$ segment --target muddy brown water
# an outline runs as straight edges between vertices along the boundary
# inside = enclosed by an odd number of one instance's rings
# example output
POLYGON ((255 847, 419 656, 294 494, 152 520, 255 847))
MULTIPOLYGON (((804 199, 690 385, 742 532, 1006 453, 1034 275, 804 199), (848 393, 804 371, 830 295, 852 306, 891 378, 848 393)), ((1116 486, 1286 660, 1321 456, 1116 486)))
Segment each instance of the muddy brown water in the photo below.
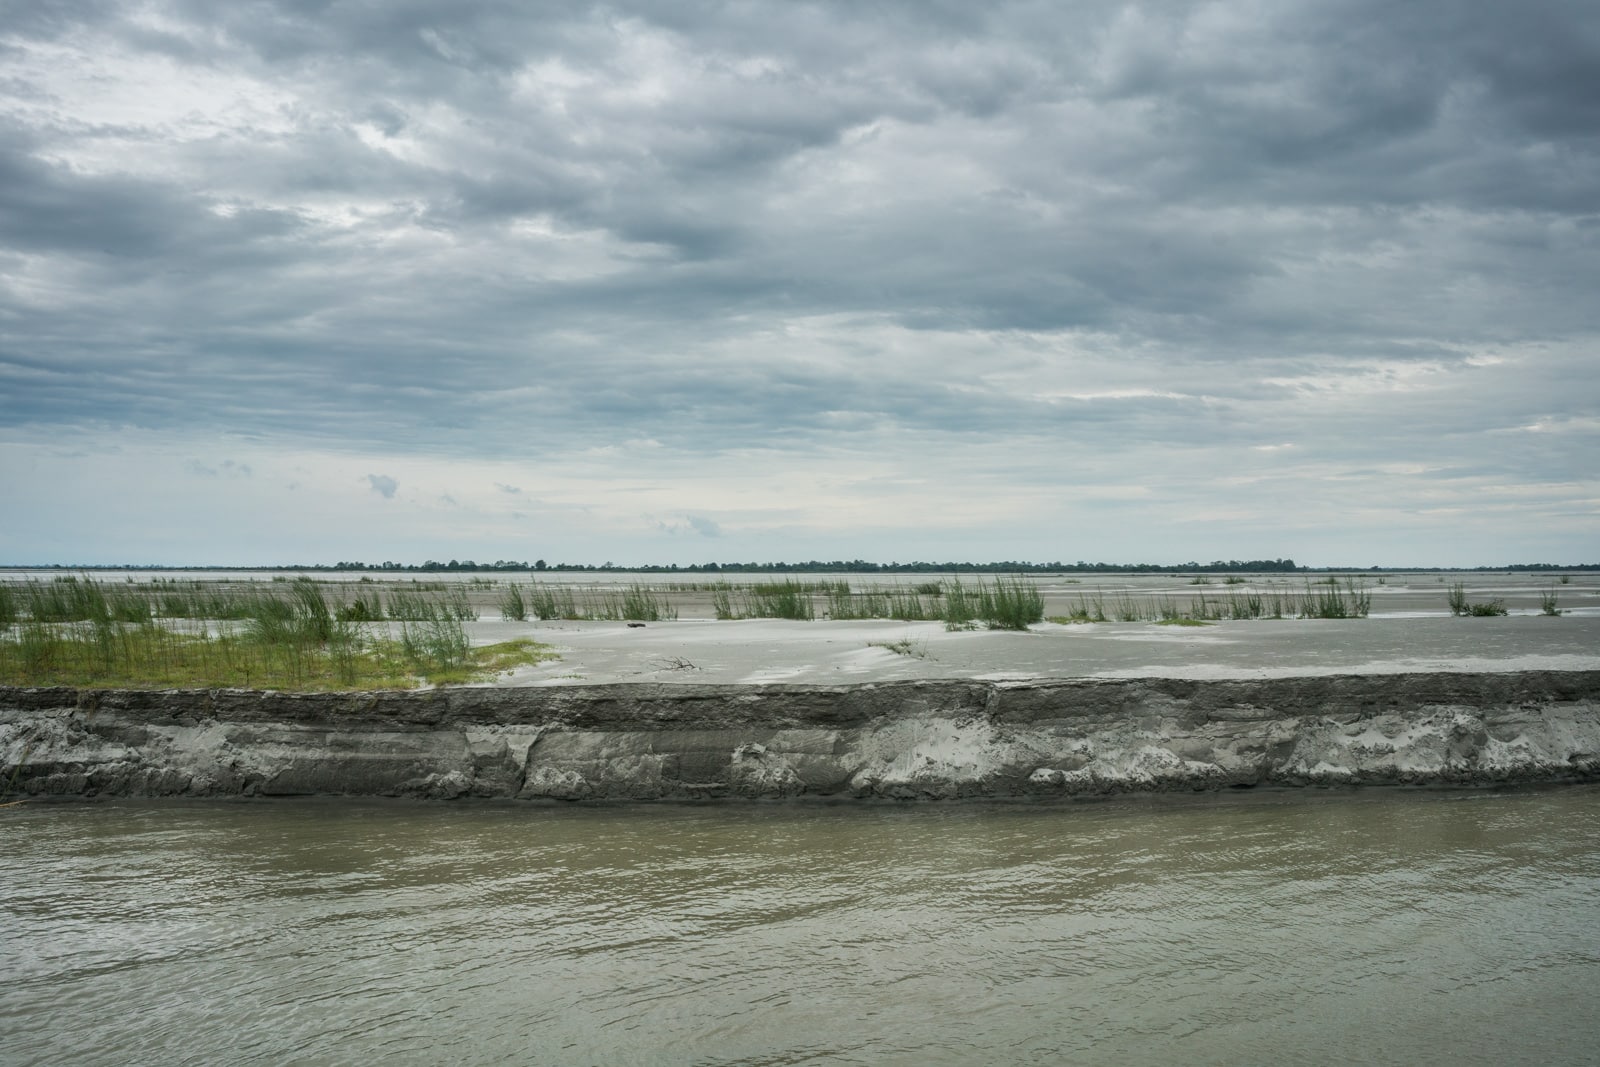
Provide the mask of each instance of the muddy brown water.
POLYGON ((1505 1064, 1587 1060, 1600 1045, 1600 786, 1527 790, 1262 793, 1063 804, 631 806, 568 808, 336 800, 29 804, 0 812, 0 1062, 78 1064, 495 1063, 522 1064, 1398 1063, 1505 1064))

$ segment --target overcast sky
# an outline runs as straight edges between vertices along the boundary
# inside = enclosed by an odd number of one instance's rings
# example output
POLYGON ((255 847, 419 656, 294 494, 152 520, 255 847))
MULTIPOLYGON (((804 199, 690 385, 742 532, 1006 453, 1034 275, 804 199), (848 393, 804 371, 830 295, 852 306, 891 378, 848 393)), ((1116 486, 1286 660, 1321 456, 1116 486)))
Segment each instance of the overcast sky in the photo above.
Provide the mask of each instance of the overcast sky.
POLYGON ((0 562, 227 564, 472 558, 626 563, 812 559, 1177 561, 1287 556, 1312 565, 1459 565, 1600 560, 1600 13, 1593 0, 928 3, 643 3, 0 0, 0 562))

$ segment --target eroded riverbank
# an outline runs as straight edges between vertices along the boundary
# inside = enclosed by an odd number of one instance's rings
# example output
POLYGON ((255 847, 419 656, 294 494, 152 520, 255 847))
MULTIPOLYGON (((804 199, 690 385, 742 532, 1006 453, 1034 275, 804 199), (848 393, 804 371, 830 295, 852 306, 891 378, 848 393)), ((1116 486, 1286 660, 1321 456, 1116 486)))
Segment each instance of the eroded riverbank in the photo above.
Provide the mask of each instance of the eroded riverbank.
POLYGON ((0 688, 0 773, 13 794, 72 796, 366 795, 537 800, 1068 796, 1263 785, 1462 784, 1600 778, 1600 671, 1503 671, 1341 675, 1239 679, 1061 679, 1041 682, 917 681, 844 686, 635 684, 340 694, 292 694, 245 691, 111 691, 0 688))

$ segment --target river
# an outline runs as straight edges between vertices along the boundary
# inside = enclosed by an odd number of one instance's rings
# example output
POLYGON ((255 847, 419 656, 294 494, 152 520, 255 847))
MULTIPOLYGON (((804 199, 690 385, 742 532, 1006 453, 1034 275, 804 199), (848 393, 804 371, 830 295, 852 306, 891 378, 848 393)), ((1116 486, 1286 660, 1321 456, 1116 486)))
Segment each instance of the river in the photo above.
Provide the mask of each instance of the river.
POLYGON ((747 804, 575 807, 328 800, 27 804, 0 811, 0 1062, 22 1064, 448 1064, 1543 1063, 1588 1059, 1600 1044, 1600 786, 1507 791, 1293 791, 1061 804, 747 804))

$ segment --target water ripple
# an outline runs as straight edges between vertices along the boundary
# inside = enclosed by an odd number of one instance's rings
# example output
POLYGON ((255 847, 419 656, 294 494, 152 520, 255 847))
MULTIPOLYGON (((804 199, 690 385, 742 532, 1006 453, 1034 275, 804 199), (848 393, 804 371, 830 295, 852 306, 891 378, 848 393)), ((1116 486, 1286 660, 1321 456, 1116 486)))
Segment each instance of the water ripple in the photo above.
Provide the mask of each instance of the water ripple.
POLYGON ((1580 1056, 1600 1035, 1589 996, 1600 976, 1600 789, 1577 788, 1503 793, 1292 794, 1077 805, 785 806, 558 808, 353 802, 24 806, 0 818, 1 1037, 15 1062, 347 1062, 378 1056, 407 1061, 704 1064, 1265 1061, 1306 1059, 1526 1064, 1580 1056))

